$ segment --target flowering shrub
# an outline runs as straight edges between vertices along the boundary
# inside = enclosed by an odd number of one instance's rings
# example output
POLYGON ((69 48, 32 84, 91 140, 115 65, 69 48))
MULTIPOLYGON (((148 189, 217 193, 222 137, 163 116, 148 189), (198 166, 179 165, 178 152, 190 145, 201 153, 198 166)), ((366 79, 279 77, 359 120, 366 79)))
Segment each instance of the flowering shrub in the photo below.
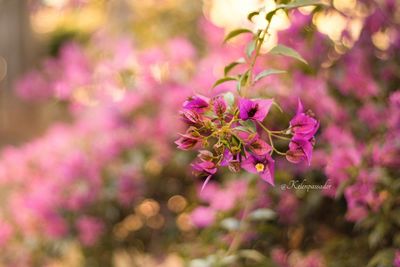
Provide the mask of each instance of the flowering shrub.
MULTIPOLYGON (((248 172, 258 174, 264 180, 274 186, 274 159, 270 156, 274 153, 286 156, 287 160, 293 163, 298 163, 305 160, 310 164, 315 135, 320 124, 313 116, 311 110, 306 114, 299 98, 297 113, 290 123, 290 127, 284 130, 272 131, 262 124, 274 103, 273 99, 252 99, 246 98, 246 92, 254 87, 256 82, 269 75, 284 73, 284 71, 275 69, 267 69, 260 72, 254 77, 253 72, 263 44, 269 33, 269 29, 276 12, 281 9, 292 9, 313 4, 313 1, 305 3, 299 1, 291 4, 286 4, 277 5, 273 10, 266 13, 267 26, 255 34, 246 49, 247 59, 243 59, 231 63, 224 68, 225 77, 217 81, 213 87, 228 81, 237 81, 237 89, 239 96, 235 97, 231 92, 214 96, 210 99, 204 96, 198 95, 192 96, 183 104, 182 117, 189 129, 176 141, 179 149, 186 150, 197 147, 206 149, 199 152, 197 162, 192 164, 194 171, 200 176, 206 177, 203 189, 220 166, 228 166, 231 171, 238 172, 242 168, 248 172), (275 147, 273 142, 276 138, 289 140, 289 150, 285 153, 280 151, 275 147), (226 75, 236 66, 247 64, 245 72, 234 77, 226 75), (268 136, 269 144, 263 137, 264 132, 268 136), (212 149, 207 148, 212 145, 212 149)), ((270 54, 279 54, 305 61, 297 52, 288 47, 282 45, 278 45, 270 50, 270 54)), ((253 33, 247 29, 238 29, 229 33, 225 39, 227 41, 242 33, 253 33)), ((266 10, 262 9, 249 15, 249 20, 266 10)))

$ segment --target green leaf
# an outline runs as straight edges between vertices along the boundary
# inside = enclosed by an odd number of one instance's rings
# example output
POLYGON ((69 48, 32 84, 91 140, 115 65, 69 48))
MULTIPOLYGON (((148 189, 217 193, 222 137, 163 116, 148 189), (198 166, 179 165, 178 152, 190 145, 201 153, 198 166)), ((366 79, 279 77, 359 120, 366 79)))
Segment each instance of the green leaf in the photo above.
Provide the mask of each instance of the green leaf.
POLYGON ((220 263, 224 265, 222 266, 231 266, 238 261, 239 258, 238 255, 227 255, 229 256, 225 256, 221 259, 220 263))
POLYGON ((244 250, 240 250, 238 254, 242 257, 245 258, 253 260, 256 262, 262 262, 266 259, 264 255, 259 252, 259 251, 251 249, 246 249, 244 250))
POLYGON ((225 38, 224 41, 224 43, 233 38, 241 34, 246 33, 254 33, 251 30, 243 28, 239 28, 241 29, 237 29, 230 32, 228 34, 225 38))
POLYGON ((248 70, 242 75, 241 75, 237 83, 237 90, 240 95, 241 87, 246 84, 248 77, 249 72, 248 70))
POLYGON ((233 62, 232 62, 226 66, 225 65, 224 71, 224 75, 227 76, 227 75, 232 69, 238 65, 245 63, 245 59, 243 58, 241 58, 237 60, 233 62))
POLYGON ((237 219, 233 218, 227 218, 223 220, 222 220, 220 224, 223 228, 229 231, 235 231, 239 229, 240 227, 240 223, 237 219))
POLYGON ((283 111, 281 107, 277 102, 273 101, 272 105, 277 107, 280 112, 283 113, 283 111))
POLYGON ((257 15, 259 15, 260 12, 259 11, 256 11, 249 13, 247 17, 248 20, 252 22, 252 18, 257 15))
POLYGON ((189 266, 190 267, 209 267, 213 266, 208 259, 194 259, 190 261, 189 266))
POLYGON ((209 110, 205 112, 204 111, 204 115, 210 118, 218 118, 218 116, 212 111, 214 110, 209 110))
POLYGON ((226 92, 228 93, 223 94, 223 97, 226 102, 227 102, 229 106, 232 106, 234 103, 235 99, 234 95, 230 92, 226 92))
POLYGON ((240 124, 246 129, 251 132, 255 133, 256 131, 256 126, 254 122, 250 120, 245 120, 247 121, 240 121, 240 124))
POLYGON ((273 48, 269 51, 270 54, 277 55, 281 55, 294 58, 306 64, 308 64, 307 62, 298 52, 291 48, 283 45, 278 44, 278 45, 273 48))
POLYGON ((273 210, 264 208, 262 209, 258 209, 254 211, 249 214, 249 218, 252 220, 272 220, 276 218, 276 214, 273 210))
POLYGON ((280 5, 277 7, 287 9, 292 9, 306 6, 317 5, 326 5, 317 0, 295 0, 287 4, 280 5))
POLYGON ((386 235, 389 228, 385 221, 380 221, 374 228, 372 232, 370 234, 368 238, 369 244, 370 247, 373 248, 377 246, 383 240, 385 235, 386 235))
POLYGON ((269 23, 270 21, 271 23, 272 18, 279 9, 279 7, 273 10, 268 13, 267 12, 266 19, 269 23))
POLYGON ((384 249, 377 252, 368 263, 367 267, 373 267, 378 266, 383 267, 387 267, 394 266, 392 265, 395 252, 394 249, 387 248, 389 249, 384 249))
POLYGON ((255 82, 267 76, 274 74, 280 74, 285 73, 287 72, 283 70, 273 69, 269 69, 265 70, 257 74, 254 80, 255 82))
POLYGON ((256 47, 256 42, 257 41, 253 40, 246 46, 246 54, 248 58, 250 58, 256 47))
POLYGON ((219 85, 226 82, 230 81, 234 81, 238 79, 234 77, 225 77, 223 78, 222 78, 216 81, 212 87, 213 88, 214 88, 219 85))

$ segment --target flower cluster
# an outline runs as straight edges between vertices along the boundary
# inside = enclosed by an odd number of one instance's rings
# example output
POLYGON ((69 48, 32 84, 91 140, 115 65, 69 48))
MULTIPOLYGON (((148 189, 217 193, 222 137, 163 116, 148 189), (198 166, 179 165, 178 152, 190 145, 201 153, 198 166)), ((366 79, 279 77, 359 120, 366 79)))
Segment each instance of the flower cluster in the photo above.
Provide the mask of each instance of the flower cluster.
POLYGON ((235 97, 231 92, 209 98, 199 95, 192 96, 184 103, 181 113, 182 119, 188 127, 186 131, 176 142, 178 148, 184 150, 199 149, 197 159, 192 165, 194 172, 199 176, 205 178, 204 187, 210 179, 217 171, 219 167, 227 167, 233 172, 239 172, 241 168, 250 173, 258 174, 264 180, 274 186, 274 166, 275 162, 272 156, 274 152, 281 155, 285 155, 288 161, 295 163, 305 161, 310 164, 314 141, 314 136, 319 128, 319 123, 310 112, 305 113, 301 102, 299 99, 297 113, 290 122, 290 128, 280 131, 271 131, 262 124, 274 103, 273 99, 249 99, 241 97, 235 97), (289 140, 289 150, 285 153, 278 151, 273 142, 274 138, 289 140), (269 141, 265 141, 267 136, 269 141))

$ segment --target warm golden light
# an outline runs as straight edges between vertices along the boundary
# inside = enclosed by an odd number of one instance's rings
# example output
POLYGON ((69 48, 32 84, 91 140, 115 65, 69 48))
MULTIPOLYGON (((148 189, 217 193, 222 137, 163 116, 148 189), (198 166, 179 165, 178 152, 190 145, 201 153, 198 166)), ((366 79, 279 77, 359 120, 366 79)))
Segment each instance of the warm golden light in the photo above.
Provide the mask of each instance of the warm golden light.
POLYGON ((101 5, 88 5, 77 10, 70 10, 54 8, 49 7, 40 9, 36 12, 31 15, 31 22, 33 30, 37 33, 41 34, 45 34, 50 33, 60 28, 65 29, 71 29, 78 30, 84 32, 90 32, 98 28, 105 23, 106 17, 105 10, 101 8, 101 5))
POLYGON ((183 196, 179 195, 174 195, 176 196, 172 196, 168 201, 167 205, 170 210, 177 213, 181 212, 185 209, 187 205, 187 201, 183 196))
POLYGON ((159 213, 160 208, 159 203, 152 199, 147 199, 143 201, 136 209, 138 213, 146 217, 147 218, 154 216, 159 213))
POLYGON ((181 231, 189 231, 193 229, 193 224, 191 222, 190 217, 187 213, 183 213, 179 215, 176 220, 176 223, 178 227, 181 231))
POLYGON ((153 175, 158 175, 162 170, 162 165, 158 161, 154 159, 150 159, 150 160, 146 162, 145 167, 146 172, 153 175))
POLYGON ((136 231, 140 229, 143 225, 142 219, 138 215, 132 214, 125 218, 123 222, 124 226, 124 228, 128 230, 129 231, 136 231))
POLYGON ((162 215, 158 214, 156 215, 151 217, 147 219, 147 222, 146 222, 149 227, 154 229, 158 229, 162 228, 165 222, 165 218, 162 215))
POLYGON ((378 49, 383 50, 383 51, 388 49, 390 45, 390 36, 388 31, 378 31, 372 35, 372 41, 373 43, 378 49))

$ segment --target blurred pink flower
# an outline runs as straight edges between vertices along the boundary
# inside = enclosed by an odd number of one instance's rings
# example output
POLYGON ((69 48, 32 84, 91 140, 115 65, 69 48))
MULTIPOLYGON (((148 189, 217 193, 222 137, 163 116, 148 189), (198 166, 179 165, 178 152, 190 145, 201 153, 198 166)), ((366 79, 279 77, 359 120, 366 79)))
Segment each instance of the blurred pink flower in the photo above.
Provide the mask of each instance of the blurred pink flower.
POLYGON ((77 231, 78 229, 79 238, 83 245, 87 246, 91 246, 95 244, 100 237, 104 230, 104 225, 98 218, 87 216, 83 216, 79 218, 78 219, 76 223, 77 231))
POLYGON ((209 207, 197 207, 197 208, 193 210, 190 216, 191 220, 192 223, 196 226, 200 228, 208 227, 214 223, 216 218, 216 211, 213 209, 209 207))
POLYGON ((396 250, 395 255, 395 257, 393 263, 394 267, 400 267, 400 250, 396 250))
POLYGON ((11 226, 7 223, 0 220, 0 247, 6 246, 8 242, 12 237, 13 233, 13 230, 11 226))
POLYGON ((279 202, 277 207, 277 211, 279 216, 279 219, 282 223, 287 224, 291 224, 295 222, 298 213, 297 212, 299 206, 299 202, 296 196, 290 191, 284 191, 280 196, 279 202))

